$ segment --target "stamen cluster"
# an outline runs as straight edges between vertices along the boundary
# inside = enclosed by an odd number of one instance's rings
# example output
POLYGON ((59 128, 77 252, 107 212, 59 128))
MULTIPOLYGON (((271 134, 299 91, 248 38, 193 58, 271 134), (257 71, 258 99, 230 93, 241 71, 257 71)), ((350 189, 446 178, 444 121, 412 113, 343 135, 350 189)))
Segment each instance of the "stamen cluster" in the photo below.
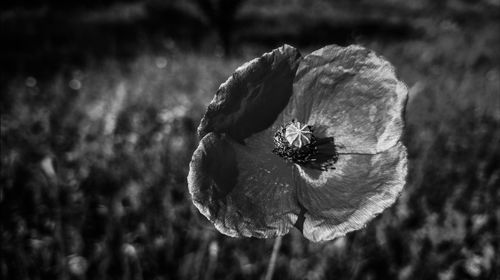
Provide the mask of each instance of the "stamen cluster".
POLYGON ((296 146, 289 142, 286 137, 286 129, 291 125, 295 125, 297 121, 293 120, 291 122, 282 126, 278 129, 274 136, 274 141, 275 147, 272 152, 288 161, 307 167, 324 171, 331 169, 335 169, 334 165, 338 160, 338 153, 336 152, 336 148, 333 137, 319 138, 314 135, 312 126, 308 126, 311 134, 309 143, 300 146, 296 146))

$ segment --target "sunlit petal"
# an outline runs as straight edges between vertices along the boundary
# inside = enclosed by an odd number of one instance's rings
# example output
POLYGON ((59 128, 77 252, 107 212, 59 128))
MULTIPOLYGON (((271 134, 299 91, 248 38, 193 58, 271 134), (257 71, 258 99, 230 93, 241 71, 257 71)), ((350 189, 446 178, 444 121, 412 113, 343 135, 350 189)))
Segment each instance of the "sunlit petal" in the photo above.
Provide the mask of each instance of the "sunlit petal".
POLYGON ((285 111, 285 120, 294 118, 300 121, 314 126, 316 135, 320 137, 334 137, 336 142, 339 146, 338 153, 375 153, 384 151, 395 145, 401 137, 404 122, 403 117, 404 108, 407 98, 407 87, 396 78, 393 66, 388 62, 371 51, 359 46, 352 46, 345 48, 337 46, 327 46, 308 55, 301 61, 294 83, 294 93, 285 111))
POLYGON ((297 166, 295 176, 297 183, 297 191, 299 202, 306 209, 303 231, 304 236, 313 241, 319 241, 330 240, 362 227, 370 220, 389 206, 393 204, 405 184, 407 170, 406 147, 399 141, 395 146, 388 150, 374 155, 368 154, 360 154, 342 155, 336 165, 336 169, 323 172, 297 166))
POLYGON ((295 222, 300 209, 296 202, 296 196, 292 172, 292 166, 274 155, 271 151, 262 149, 262 145, 259 141, 250 139, 246 145, 242 145, 225 136, 209 132, 201 141, 192 158, 188 180, 189 189, 195 205, 216 227, 221 232, 231 236, 262 237, 271 237, 286 234, 295 222))

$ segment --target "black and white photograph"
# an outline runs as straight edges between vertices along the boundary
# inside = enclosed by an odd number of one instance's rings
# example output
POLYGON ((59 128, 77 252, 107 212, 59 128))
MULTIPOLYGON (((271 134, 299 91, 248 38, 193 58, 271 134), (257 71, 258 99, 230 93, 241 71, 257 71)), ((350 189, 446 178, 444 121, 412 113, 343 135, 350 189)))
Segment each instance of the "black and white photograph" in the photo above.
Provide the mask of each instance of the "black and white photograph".
POLYGON ((0 7, 0 279, 13 280, 414 280, 500 280, 500 0, 1 0, 0 7))

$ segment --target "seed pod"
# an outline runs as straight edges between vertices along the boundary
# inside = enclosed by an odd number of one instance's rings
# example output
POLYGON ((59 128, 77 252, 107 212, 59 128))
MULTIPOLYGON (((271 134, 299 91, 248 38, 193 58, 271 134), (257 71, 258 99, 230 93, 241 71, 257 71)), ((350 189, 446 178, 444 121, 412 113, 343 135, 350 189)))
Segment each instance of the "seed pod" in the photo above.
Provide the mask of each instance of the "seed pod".
POLYGON ((301 123, 296 121, 292 121, 286 128, 285 133, 285 137, 289 144, 299 148, 310 143, 311 142, 312 132, 310 126, 301 123))

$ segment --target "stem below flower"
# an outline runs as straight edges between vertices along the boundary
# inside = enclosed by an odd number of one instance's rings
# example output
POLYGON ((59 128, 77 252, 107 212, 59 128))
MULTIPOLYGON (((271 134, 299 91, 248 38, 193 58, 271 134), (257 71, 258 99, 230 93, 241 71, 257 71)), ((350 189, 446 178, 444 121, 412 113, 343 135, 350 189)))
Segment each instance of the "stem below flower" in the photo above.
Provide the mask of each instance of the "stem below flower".
POLYGON ((273 250, 271 256, 266 274, 264 280, 272 280, 272 279, 274 272, 277 258, 282 242, 282 236, 277 236, 279 237, 276 237, 273 247, 273 250))

